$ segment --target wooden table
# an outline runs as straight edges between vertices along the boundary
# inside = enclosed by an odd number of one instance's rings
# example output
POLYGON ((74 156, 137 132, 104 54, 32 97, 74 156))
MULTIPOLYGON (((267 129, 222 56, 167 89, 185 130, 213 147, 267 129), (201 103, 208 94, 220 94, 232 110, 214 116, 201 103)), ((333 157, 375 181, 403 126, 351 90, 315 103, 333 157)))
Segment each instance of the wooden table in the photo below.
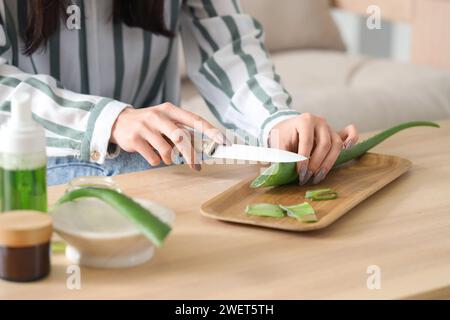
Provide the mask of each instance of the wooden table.
MULTIPOLYGON (((201 203, 243 179, 255 175, 258 170, 256 166, 208 166, 200 173, 191 172, 184 165, 119 176, 117 181, 126 193, 158 201, 176 210, 177 218, 173 233, 163 247, 150 262, 135 268, 116 270, 81 269, 81 290, 66 289, 66 268, 68 264, 63 255, 54 256, 51 276, 43 281, 27 284, 16 284, 0 281, 0 299, 35 298, 77 299, 81 298, 170 299, 176 298, 197 299, 252 299, 367 298, 371 299, 388 298, 450 298, 450 120, 441 122, 443 129, 417 128, 403 132, 378 147, 375 151, 409 158, 414 164, 410 171, 358 206, 330 227, 315 233, 292 233, 220 222, 202 217, 199 211, 201 203), (368 276, 367 269, 372 264, 381 269, 381 290, 368 290, 366 283, 368 276)), ((62 193, 64 187, 50 188, 51 202, 62 193)))

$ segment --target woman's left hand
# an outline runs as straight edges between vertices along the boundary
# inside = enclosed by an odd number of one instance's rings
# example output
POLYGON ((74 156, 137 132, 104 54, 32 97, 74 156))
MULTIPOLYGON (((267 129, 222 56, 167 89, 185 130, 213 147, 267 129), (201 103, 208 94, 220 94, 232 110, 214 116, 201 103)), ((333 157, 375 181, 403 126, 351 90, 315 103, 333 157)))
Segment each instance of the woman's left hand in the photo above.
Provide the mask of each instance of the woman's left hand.
POLYGON ((272 128, 269 137, 269 145, 272 147, 290 151, 308 157, 309 159, 298 163, 297 168, 299 175, 299 183, 302 185, 313 177, 313 183, 316 184, 323 180, 333 166, 339 154, 343 148, 349 148, 358 141, 358 131, 354 125, 350 125, 346 127, 338 133, 333 130, 324 118, 307 113, 304 113, 299 116, 282 121, 272 128))

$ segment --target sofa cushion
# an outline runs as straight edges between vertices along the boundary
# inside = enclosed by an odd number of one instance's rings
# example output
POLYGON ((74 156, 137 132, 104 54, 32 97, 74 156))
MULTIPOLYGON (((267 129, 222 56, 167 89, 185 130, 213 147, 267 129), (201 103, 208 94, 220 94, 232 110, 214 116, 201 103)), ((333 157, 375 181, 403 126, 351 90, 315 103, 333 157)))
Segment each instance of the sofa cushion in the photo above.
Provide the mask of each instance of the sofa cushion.
POLYGON ((336 25, 331 17, 329 0, 285 0, 281 1, 267 0, 241 0, 241 5, 244 12, 253 16, 259 20, 264 27, 266 44, 270 52, 291 49, 323 49, 346 50, 336 25))
MULTIPOLYGON (((337 129, 354 122, 362 132, 381 129, 401 121, 405 121, 422 119, 427 120, 436 120, 450 117, 450 71, 434 69, 430 67, 407 64, 358 56, 349 56, 340 52, 298 50, 273 55, 273 60, 284 84, 292 95, 294 108, 302 112, 309 112, 326 117, 333 127, 337 129)), ((205 117, 215 124, 220 126, 197 93, 192 85, 185 81, 182 91, 182 106, 205 117)))
POLYGON ((272 55, 272 59, 276 67, 276 70, 289 88, 298 92, 302 90, 306 92, 309 90, 342 87, 347 87, 349 83, 349 79, 355 71, 359 69, 361 65, 365 64, 369 59, 361 56, 355 56, 343 54, 334 51, 298 50, 277 53, 272 55))
POLYGON ((355 123, 363 131, 377 130, 404 121, 423 119, 436 120, 450 117, 450 71, 421 66, 359 56, 349 56, 340 52, 308 51, 298 51, 274 55, 273 59, 279 73, 286 87, 292 95, 295 109, 325 116, 335 128, 340 128, 349 123, 355 123))

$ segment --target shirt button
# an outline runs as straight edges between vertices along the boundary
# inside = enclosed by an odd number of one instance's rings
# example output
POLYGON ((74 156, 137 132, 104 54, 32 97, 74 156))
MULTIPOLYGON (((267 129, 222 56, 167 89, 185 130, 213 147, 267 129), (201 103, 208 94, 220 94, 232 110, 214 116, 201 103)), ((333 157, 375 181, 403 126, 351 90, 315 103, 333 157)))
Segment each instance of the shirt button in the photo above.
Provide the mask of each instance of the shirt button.
POLYGON ((98 161, 100 157, 100 153, 97 151, 93 151, 91 154, 91 160, 96 161, 98 161))

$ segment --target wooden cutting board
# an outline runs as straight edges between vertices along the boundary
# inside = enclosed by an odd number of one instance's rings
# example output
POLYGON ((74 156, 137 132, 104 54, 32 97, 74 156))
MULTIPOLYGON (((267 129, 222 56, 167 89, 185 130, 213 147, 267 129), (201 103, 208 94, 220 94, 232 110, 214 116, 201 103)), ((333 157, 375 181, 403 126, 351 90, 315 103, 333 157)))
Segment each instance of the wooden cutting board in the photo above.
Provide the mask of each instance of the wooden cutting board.
POLYGON ((204 203, 201 207, 201 211, 204 216, 220 220, 285 230, 296 231, 307 231, 320 229, 326 227, 348 212, 354 207, 407 171, 411 166, 411 161, 393 156, 371 153, 367 154, 350 164, 334 169, 323 182, 317 185, 300 186, 295 184, 276 187, 253 189, 248 186, 253 179, 247 180, 237 184, 204 203), (319 221, 312 223, 304 223, 290 217, 278 218, 249 216, 245 215, 245 208, 248 204, 261 202, 286 205, 293 205, 307 201, 304 197, 306 190, 316 189, 328 187, 334 189, 339 195, 337 199, 325 201, 315 201, 311 202, 319 221))

